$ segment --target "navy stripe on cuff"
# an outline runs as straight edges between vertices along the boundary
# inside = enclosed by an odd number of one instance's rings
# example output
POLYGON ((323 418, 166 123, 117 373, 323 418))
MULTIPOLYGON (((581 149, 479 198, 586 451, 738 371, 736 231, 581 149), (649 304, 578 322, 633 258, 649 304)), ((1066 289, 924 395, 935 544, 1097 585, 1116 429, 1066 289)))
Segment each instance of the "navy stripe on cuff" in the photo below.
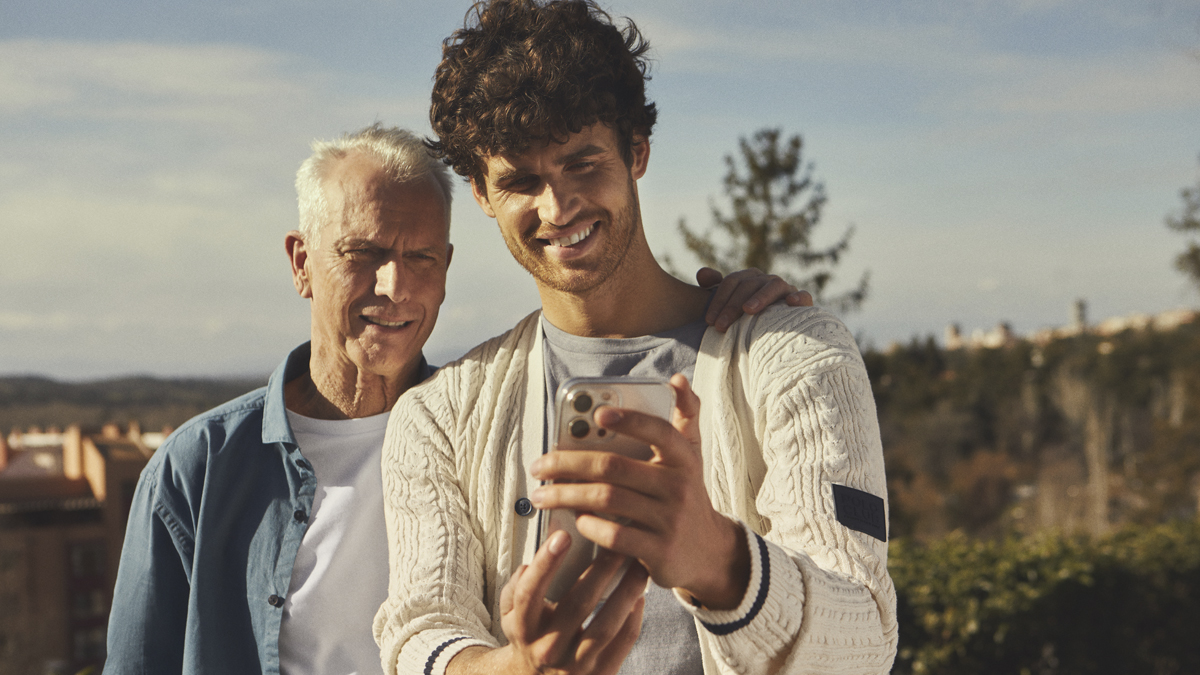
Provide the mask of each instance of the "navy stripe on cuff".
POLYGON ((434 665, 437 659, 446 648, 456 642, 466 639, 468 638, 465 636, 459 636, 443 643, 436 648, 429 657, 425 665, 424 672, 425 675, 432 675, 434 665))
POLYGON ((770 568, 768 547, 762 537, 755 533, 760 556, 762 571, 758 593, 746 616, 733 622, 721 624, 713 624, 701 621, 702 625, 711 633, 718 636, 728 635, 749 624, 757 615, 764 604, 769 590, 770 568))

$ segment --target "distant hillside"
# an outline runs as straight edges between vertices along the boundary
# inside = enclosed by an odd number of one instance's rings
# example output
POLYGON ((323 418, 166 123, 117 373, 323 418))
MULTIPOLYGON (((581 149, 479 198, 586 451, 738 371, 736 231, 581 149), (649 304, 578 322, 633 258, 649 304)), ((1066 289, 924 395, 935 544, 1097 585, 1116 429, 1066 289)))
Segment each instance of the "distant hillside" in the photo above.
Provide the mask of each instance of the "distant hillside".
POLYGON ((195 415, 265 384, 265 379, 161 379, 149 377, 134 377, 79 383, 65 383, 38 377, 0 377, 0 433, 6 434, 14 428, 43 427, 55 426, 62 428, 77 423, 86 426, 98 426, 108 422, 126 423, 132 420, 138 421, 144 431, 154 431, 166 426, 175 427, 195 415))
POLYGON ((1037 340, 1009 338, 1004 346, 943 349, 931 339, 864 354, 877 405, 889 483, 892 533, 935 539, 954 529, 982 535, 1052 528, 1099 533, 1126 522, 1149 523, 1196 516, 1200 502, 1200 321, 1160 331, 1147 322, 1106 335, 1096 330, 1065 336, 1046 335, 1037 340))

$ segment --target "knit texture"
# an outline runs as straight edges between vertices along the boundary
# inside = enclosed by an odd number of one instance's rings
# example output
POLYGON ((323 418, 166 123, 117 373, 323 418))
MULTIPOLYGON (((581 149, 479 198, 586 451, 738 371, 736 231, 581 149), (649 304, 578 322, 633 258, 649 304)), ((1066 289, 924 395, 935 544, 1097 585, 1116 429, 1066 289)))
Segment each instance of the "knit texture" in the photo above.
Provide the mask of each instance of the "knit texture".
MULTIPOLYGON (((739 321, 725 334, 707 331, 697 361, 694 387, 701 400, 701 428, 707 487, 715 509, 746 524, 752 564, 751 581, 740 607, 727 611, 709 611, 679 600, 697 619, 706 673, 888 673, 896 650, 895 591, 886 569, 887 544, 838 523, 831 489, 837 483, 887 498, 876 413, 865 368, 851 334, 836 318, 821 309, 775 306, 739 321)), ((544 398, 529 395, 543 379, 536 351, 540 345, 536 312, 509 332, 482 345, 404 396, 393 411, 383 452, 383 475, 391 570, 389 597, 375 618, 375 633, 386 673, 442 672, 452 656, 472 645, 501 646, 505 640, 500 626, 499 591, 518 567, 537 518, 519 518, 511 507, 534 483, 525 466, 534 443, 540 453, 544 427, 531 424, 527 405, 542 406, 544 398)))

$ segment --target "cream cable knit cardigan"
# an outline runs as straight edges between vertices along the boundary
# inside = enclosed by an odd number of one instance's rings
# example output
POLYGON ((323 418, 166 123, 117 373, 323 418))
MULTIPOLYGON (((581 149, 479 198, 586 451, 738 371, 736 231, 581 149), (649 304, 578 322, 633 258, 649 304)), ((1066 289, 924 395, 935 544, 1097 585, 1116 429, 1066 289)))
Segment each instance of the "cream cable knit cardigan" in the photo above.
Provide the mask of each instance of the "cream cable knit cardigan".
MULTIPOLYGON (((700 397, 707 488, 716 509, 746 524, 751 551, 753 572, 745 600, 735 611, 707 611, 682 603, 698 622, 705 673, 887 673, 898 644, 894 588, 886 570, 887 544, 838 523, 831 486, 840 483, 887 499, 884 469, 875 408, 866 371, 851 334, 835 317, 818 308, 775 307, 739 321, 724 334, 708 329, 695 368, 695 389, 700 397)), ((389 596, 376 615, 374 631, 386 673, 443 673, 449 660, 467 646, 504 644, 499 611, 500 590, 517 567, 533 555, 537 518, 517 516, 513 504, 535 486, 526 469, 543 449, 545 395, 537 311, 508 332, 481 345, 402 397, 391 415, 383 453, 383 475, 390 558, 389 596)))

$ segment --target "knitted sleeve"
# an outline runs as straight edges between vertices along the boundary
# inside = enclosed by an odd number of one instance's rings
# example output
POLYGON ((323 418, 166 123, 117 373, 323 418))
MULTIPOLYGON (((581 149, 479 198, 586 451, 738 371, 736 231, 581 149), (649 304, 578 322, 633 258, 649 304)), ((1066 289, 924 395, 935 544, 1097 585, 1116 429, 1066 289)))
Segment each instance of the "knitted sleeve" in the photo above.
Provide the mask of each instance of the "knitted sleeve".
POLYGON ((743 359, 728 384, 733 403, 714 413, 714 422, 735 448, 736 461, 718 462, 718 490, 729 495, 727 509, 746 523, 752 562, 752 578, 741 606, 728 612, 693 611, 722 673, 887 673, 896 651, 895 591, 886 568, 886 482, 876 412, 866 371, 851 334, 839 320, 819 309, 789 310, 766 312, 743 331, 737 359, 743 359), (861 512, 851 512, 846 495, 861 500, 861 512), (842 491, 843 500, 835 499, 835 489, 842 491), (864 518, 884 531, 864 525, 864 518))
POLYGON ((491 620, 483 598, 483 555, 480 538, 472 527, 466 501, 457 479, 452 439, 456 413, 450 393, 460 375, 452 369, 443 369, 431 380, 400 399, 390 418, 382 455, 384 503, 389 549, 389 595, 375 617, 374 634, 380 649, 385 674, 442 673, 450 659, 461 650, 474 645, 497 646, 487 627, 491 620))

